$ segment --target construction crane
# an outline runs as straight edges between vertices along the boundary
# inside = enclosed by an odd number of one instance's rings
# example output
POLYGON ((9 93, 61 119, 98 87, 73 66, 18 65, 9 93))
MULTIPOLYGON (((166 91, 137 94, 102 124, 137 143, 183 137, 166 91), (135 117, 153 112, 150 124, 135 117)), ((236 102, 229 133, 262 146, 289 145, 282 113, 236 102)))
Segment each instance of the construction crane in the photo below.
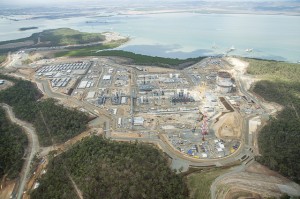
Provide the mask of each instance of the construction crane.
POLYGON ((207 117, 205 113, 203 115, 203 122, 201 127, 202 141, 205 141, 205 135, 209 134, 208 133, 208 132, 207 117))
POLYGON ((192 130, 193 133, 195 133, 197 126, 198 122, 199 122, 203 119, 203 115, 199 110, 199 114, 202 115, 202 119, 200 116, 199 119, 195 120, 197 121, 195 124, 194 128, 192 130))

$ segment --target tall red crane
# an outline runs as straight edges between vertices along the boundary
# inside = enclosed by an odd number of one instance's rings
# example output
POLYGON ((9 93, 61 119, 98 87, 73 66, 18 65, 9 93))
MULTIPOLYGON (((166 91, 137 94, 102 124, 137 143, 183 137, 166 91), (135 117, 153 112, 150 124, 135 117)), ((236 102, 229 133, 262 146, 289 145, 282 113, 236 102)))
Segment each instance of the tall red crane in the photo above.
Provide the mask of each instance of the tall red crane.
POLYGON ((205 141, 205 135, 209 134, 208 133, 208 132, 207 117, 205 113, 203 115, 203 122, 201 128, 202 140, 205 141))

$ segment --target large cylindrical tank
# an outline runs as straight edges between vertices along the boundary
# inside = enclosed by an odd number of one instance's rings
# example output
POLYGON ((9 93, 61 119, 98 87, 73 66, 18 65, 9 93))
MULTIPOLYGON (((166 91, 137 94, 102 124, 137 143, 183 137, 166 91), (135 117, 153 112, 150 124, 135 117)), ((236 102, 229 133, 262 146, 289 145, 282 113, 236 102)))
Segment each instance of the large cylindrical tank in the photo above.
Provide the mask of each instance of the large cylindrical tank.
POLYGON ((218 73, 216 82, 217 84, 217 89, 219 92, 226 93, 231 92, 233 84, 232 82, 230 73, 223 71, 219 72, 218 73))

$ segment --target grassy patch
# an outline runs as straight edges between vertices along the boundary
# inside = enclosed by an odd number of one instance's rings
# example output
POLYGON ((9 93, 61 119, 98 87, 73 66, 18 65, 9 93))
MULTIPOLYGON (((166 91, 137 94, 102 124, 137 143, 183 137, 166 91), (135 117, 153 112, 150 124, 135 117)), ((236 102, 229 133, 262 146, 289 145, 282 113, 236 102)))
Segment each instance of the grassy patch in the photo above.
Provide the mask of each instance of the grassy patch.
POLYGON ((27 59, 23 61, 22 62, 23 65, 27 65, 32 63, 34 62, 30 59, 27 59))
POLYGON ((215 168, 214 169, 206 170, 204 170, 199 173, 193 173, 188 176, 187 175, 187 180, 188 186, 190 193, 190 198, 193 199, 200 199, 209 198, 211 197, 210 188, 211 185, 214 180, 219 176, 227 172, 228 172, 229 169, 215 168))

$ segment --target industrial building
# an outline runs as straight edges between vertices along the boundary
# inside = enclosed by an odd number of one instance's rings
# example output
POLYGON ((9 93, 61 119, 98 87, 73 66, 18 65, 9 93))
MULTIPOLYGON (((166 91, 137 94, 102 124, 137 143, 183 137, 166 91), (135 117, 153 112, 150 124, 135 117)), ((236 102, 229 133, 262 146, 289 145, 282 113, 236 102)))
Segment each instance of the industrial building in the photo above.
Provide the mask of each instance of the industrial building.
POLYGON ((103 80, 111 80, 111 75, 104 75, 103 78, 103 80))
POLYGON ((151 91, 156 88, 155 87, 155 86, 148 84, 143 84, 139 86, 139 90, 142 91, 151 91))
POLYGON ((98 105, 104 105, 106 101, 106 97, 101 96, 99 97, 97 103, 98 101, 98 105))
POLYGON ((134 126, 142 126, 144 122, 144 118, 140 117, 134 117, 134 121, 133 122, 134 126))
POLYGON ((60 64, 43 66, 36 71, 37 75, 39 76, 43 75, 44 76, 53 76, 57 74, 57 72, 66 72, 66 74, 70 74, 73 70, 74 72, 75 70, 76 74, 84 74, 86 71, 92 64, 91 62, 76 62, 74 63, 64 63, 60 64))
POLYGON ((122 93, 116 92, 116 93, 112 95, 111 99, 111 103, 114 105, 126 104, 127 102, 128 97, 126 97, 124 93, 122 93))
POLYGON ((56 79, 52 79, 51 82, 51 86, 54 87, 64 87, 68 84, 71 79, 72 78, 54 78, 56 79))

